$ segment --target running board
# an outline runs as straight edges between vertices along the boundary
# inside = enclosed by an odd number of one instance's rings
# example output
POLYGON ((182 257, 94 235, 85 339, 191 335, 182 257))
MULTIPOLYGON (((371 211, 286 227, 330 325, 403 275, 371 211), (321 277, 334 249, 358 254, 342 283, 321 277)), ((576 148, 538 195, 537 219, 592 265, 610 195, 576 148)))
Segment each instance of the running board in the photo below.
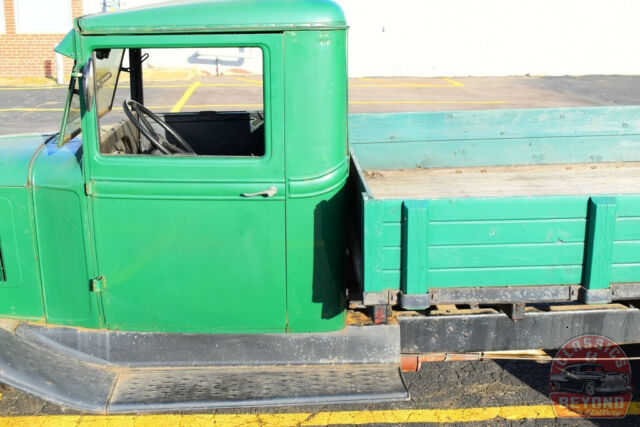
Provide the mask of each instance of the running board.
POLYGON ((126 413, 173 410, 199 410, 215 408, 249 407, 408 400, 409 395, 400 373, 400 341, 398 325, 348 327, 339 332, 298 334, 246 335, 171 334, 94 331, 60 327, 50 327, 0 320, 0 381, 61 406, 97 413, 126 413))

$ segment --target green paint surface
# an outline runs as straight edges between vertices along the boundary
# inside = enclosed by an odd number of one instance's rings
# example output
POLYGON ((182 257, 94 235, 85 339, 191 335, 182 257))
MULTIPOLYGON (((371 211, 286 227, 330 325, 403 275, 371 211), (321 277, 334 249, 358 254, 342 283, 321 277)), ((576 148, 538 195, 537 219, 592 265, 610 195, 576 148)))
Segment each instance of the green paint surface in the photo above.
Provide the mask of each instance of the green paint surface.
POLYGON ((0 140, 0 242, 5 275, 0 282, 0 315, 44 319, 47 323, 119 330, 228 333, 333 331, 345 326, 344 254, 345 186, 349 172, 347 129, 346 27, 341 9, 330 1, 255 0, 223 1, 210 0, 173 3, 80 18, 58 49, 63 55, 73 53, 82 65, 94 50, 111 48, 258 47, 263 52, 265 134, 266 154, 262 157, 221 157, 103 156, 98 153, 96 108, 88 112, 82 104, 82 135, 62 147, 50 142, 33 158, 46 137, 11 137, 0 140), (276 186, 276 196, 249 198, 241 194, 261 191, 276 186))
MULTIPOLYGON (((354 193, 362 207, 364 218, 360 227, 363 246, 364 292, 400 289, 406 293, 425 293, 429 288, 450 287, 579 284, 595 289, 606 287, 612 282, 640 282, 640 196, 634 194, 614 195, 509 197, 420 200, 375 199, 367 192, 364 174, 352 175, 360 190, 354 193), (406 218, 418 206, 428 206, 420 226, 416 227, 406 218), (600 207, 602 200, 615 200, 613 207, 606 203, 600 207)), ((640 161, 640 108, 635 106, 531 110, 464 111, 458 112, 371 114, 351 115, 349 125, 351 150, 363 169, 379 169, 632 161, 640 161)))
POLYGON ((180 0, 161 4, 157 4, 105 14, 91 15, 79 18, 78 25, 83 34, 143 33, 156 32, 222 32, 304 30, 346 28, 346 22, 340 6, 329 0, 188 0, 180 0))
POLYGON ((436 112, 371 114, 352 114, 349 119, 349 136, 352 149, 364 169, 383 169, 539 164, 632 161, 640 161, 640 107, 635 106, 619 107, 599 107, 436 112))

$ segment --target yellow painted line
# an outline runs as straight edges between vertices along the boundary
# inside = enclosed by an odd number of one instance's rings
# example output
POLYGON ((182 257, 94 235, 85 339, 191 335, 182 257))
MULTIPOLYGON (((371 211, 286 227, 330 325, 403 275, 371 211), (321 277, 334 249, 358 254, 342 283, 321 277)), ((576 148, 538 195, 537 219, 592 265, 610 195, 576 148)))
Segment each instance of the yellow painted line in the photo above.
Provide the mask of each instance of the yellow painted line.
POLYGON ((262 86, 254 83, 250 84, 234 83, 206 83, 201 85, 204 87, 259 87, 262 86))
POLYGON ((364 81, 377 82, 380 80, 378 79, 364 77, 360 77, 359 79, 364 81))
POLYGON ((462 83, 457 81, 450 78, 444 78, 442 79, 452 84, 453 86, 458 87, 462 87, 466 86, 462 83))
POLYGON ((174 113, 179 112, 180 112, 182 108, 195 91, 202 84, 198 81, 196 81, 185 91, 183 95, 178 101, 171 109, 170 112, 174 113))
POLYGON ((390 83, 382 79, 362 78, 358 79, 370 82, 377 84, 365 84, 353 83, 349 84, 349 87, 385 88, 447 88, 464 87, 464 84, 449 78, 444 78, 440 79, 448 83, 447 84, 429 83, 390 83))
POLYGON ((483 105, 508 104, 508 101, 501 101, 490 100, 484 101, 481 100, 477 101, 467 101, 463 100, 459 101, 445 100, 440 101, 440 100, 427 101, 421 100, 373 100, 369 101, 350 101, 349 104, 362 105, 383 105, 388 104, 392 105, 396 104, 401 105, 409 105, 413 104, 418 105, 427 105, 449 104, 451 105, 466 104, 475 105, 473 104, 483 105))
POLYGON ((63 108, 28 108, 15 107, 11 108, 6 108, 0 109, 0 112, 56 112, 63 111, 63 108))
POLYGON ((218 104, 196 105, 188 105, 184 107, 186 108, 215 108, 236 107, 261 107, 264 105, 262 104, 253 104, 232 103, 228 104, 218 104))
MULTIPOLYGON (((518 421, 529 419, 556 419, 552 405, 531 405, 527 406, 484 407, 460 409, 415 409, 359 411, 332 411, 273 414, 267 413, 241 414, 179 414, 157 415, 111 415, 107 416, 91 415, 11 416, 0 417, 0 427, 42 426, 69 427, 73 426, 110 427, 170 425, 186 425, 194 427, 215 425, 260 427, 281 426, 320 426, 343 425, 382 424, 395 425, 405 423, 444 423, 483 422, 499 419, 518 421)), ((631 402, 627 416, 640 415, 640 402, 631 402)))
POLYGON ((62 89, 66 89, 69 87, 66 85, 63 85, 59 86, 35 86, 13 87, 0 87, 0 91, 15 91, 36 90, 41 90, 62 89))
POLYGON ((255 80, 247 78, 241 77, 234 77, 234 79, 239 81, 250 82, 258 85, 262 85, 262 81, 260 80, 255 80))

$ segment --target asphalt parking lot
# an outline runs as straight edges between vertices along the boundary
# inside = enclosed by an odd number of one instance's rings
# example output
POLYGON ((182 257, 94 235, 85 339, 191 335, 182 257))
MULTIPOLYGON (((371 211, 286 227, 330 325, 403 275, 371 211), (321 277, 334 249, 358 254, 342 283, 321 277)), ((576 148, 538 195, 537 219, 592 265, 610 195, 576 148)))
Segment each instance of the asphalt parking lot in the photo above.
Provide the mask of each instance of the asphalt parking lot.
MULTIPOLYGON (((436 362, 426 363, 419 372, 404 374, 412 396, 409 402, 212 411, 205 414, 170 414, 147 416, 119 416, 99 417, 87 416, 59 407, 0 384, 0 426, 53 424, 58 425, 209 425, 215 424, 258 425, 390 425, 411 424, 426 425, 447 423, 453 425, 610 425, 612 420, 556 420, 550 405, 548 380, 550 364, 531 361, 502 360, 498 361, 480 361, 436 362)), ((351 113, 372 112, 428 111, 439 110, 624 105, 640 104, 640 76, 587 76, 579 77, 439 78, 362 78, 349 80, 349 109, 351 113)), ((159 111, 196 111, 200 109, 259 108, 260 81, 252 77, 225 76, 200 79, 194 89, 194 81, 153 82, 147 86, 144 103, 159 111), (206 96, 206 88, 217 89, 213 99, 206 96)), ((56 131, 59 125, 67 87, 53 85, 46 87, 0 87, 0 134, 56 131)), ((640 425, 640 374, 634 378, 634 401, 629 414, 624 420, 615 421, 616 425, 640 425)), ((629 356, 640 356, 638 347, 630 346, 624 349, 629 356)), ((125 86, 116 96, 115 109, 128 92, 125 86)), ((640 360, 631 362, 632 371, 640 372, 640 360)))
MULTIPOLYGON (((640 99, 640 76, 586 76, 582 77, 520 77, 490 78, 482 77, 450 78, 367 78, 349 79, 349 109, 350 113, 421 111, 440 111, 466 109, 490 109, 622 105, 637 104, 640 99)), ((175 111, 176 107, 183 111, 226 109, 258 109, 260 104, 261 83, 258 78, 249 76, 212 76, 193 81, 163 81, 153 82, 145 86, 145 104, 155 111, 175 111)), ((51 85, 44 87, 14 86, 10 87, 0 86, 0 134, 56 131, 59 127, 67 90, 66 86, 51 85)), ((121 82, 113 107, 119 110, 122 101, 128 95, 127 82, 121 82)))

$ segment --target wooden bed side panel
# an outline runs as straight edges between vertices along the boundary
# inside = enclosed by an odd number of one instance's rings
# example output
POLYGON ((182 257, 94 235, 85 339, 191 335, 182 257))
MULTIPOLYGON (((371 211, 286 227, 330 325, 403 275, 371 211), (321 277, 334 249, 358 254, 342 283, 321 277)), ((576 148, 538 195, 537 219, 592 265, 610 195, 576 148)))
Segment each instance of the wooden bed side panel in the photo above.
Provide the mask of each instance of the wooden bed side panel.
MULTIPOLYGON (((576 284, 583 283, 586 273, 600 284, 603 277, 612 282, 640 282, 640 195, 609 197, 616 206, 614 223, 603 231, 598 231, 597 250, 592 253, 588 248, 590 239, 595 239, 589 232, 589 224, 595 217, 589 207, 595 203, 589 196, 512 197, 506 198, 423 200, 427 207, 426 235, 410 243, 403 221, 403 210, 414 201, 368 199, 364 212, 366 225, 364 230, 365 274, 364 291, 375 292, 387 289, 401 289, 406 293, 426 292, 429 288, 491 286, 576 284), (607 245, 612 246, 608 261, 601 262, 602 249, 607 245), (592 267, 586 271, 587 260, 595 260, 592 267)), ((411 228, 410 233, 424 233, 421 229, 411 228)))
POLYGON ((640 196, 616 196, 617 206, 617 213, 614 236, 612 259, 611 282, 640 282, 640 196))
POLYGON ((349 137, 351 146, 364 169, 387 169, 539 164, 638 161, 640 157, 640 107, 635 106, 603 107, 437 112, 369 114, 354 114, 349 116, 349 137))

